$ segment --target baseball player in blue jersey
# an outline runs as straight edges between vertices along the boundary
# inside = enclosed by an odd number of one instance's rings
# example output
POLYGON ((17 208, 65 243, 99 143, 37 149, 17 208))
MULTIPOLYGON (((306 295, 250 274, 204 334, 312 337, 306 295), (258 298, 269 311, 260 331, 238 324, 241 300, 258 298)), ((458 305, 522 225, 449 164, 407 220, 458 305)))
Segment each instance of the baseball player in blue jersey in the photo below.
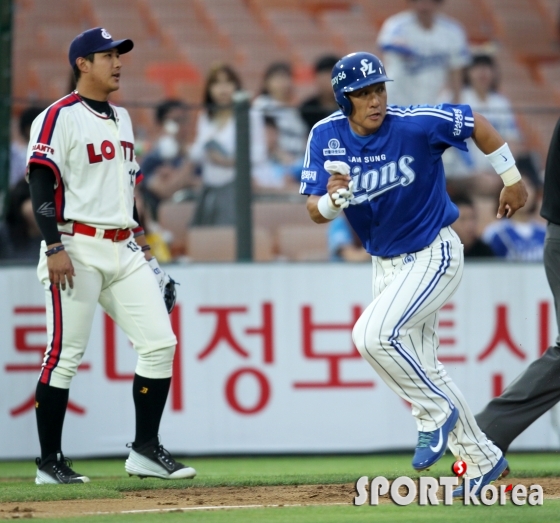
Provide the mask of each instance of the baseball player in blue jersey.
MULTIPOLYGON (((464 140, 471 137, 505 181, 499 202, 498 217, 510 216, 526 202, 526 191, 508 146, 488 121, 465 105, 414 106, 402 107, 387 105, 385 82, 390 81, 380 60, 370 53, 353 53, 339 60, 332 72, 333 91, 341 110, 318 122, 310 132, 301 179, 300 193, 308 195, 307 208, 313 221, 323 223, 335 218, 342 210, 372 258, 374 299, 353 327, 353 340, 360 353, 399 396, 411 404, 418 431, 418 442, 412 462, 414 469, 425 470, 442 457, 448 444, 454 455, 466 461, 470 493, 477 495, 482 487, 498 478, 508 466, 501 452, 480 430, 464 398, 437 358, 438 339, 437 330, 439 310, 454 293, 461 279, 463 268, 463 246, 450 226, 458 217, 458 211, 447 195, 441 156, 450 145, 465 150, 464 140)), ((463 495, 463 486, 454 491, 455 498, 463 495)))

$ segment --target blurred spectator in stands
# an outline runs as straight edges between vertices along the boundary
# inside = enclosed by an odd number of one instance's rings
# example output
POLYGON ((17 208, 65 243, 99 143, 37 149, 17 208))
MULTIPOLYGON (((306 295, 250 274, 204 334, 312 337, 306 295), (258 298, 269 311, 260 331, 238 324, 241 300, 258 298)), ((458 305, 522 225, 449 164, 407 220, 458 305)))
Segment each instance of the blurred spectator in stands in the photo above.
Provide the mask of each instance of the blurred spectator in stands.
POLYGON ((30 136, 30 129, 33 121, 45 108, 29 107, 22 112, 20 116, 18 128, 19 132, 19 140, 12 140, 10 152, 10 174, 9 185, 12 187, 24 177, 26 173, 27 153, 27 148, 30 136))
MULTIPOLYGON (((236 72, 229 65, 217 65, 209 72, 204 89, 204 108, 198 119, 195 141, 190 150, 191 160, 201 167, 202 185, 192 222, 193 225, 230 225, 235 223, 235 191, 234 187, 235 169, 236 133, 233 109, 233 94, 241 89, 241 81, 236 72)), ((252 110, 250 116, 251 142, 250 147, 253 172, 261 168, 266 161, 266 147, 262 115, 252 110)))
MULTIPOLYGON (((465 85, 460 94, 459 103, 470 105, 473 110, 485 116, 507 142, 516 159, 523 151, 521 137, 510 102, 507 98, 498 92, 499 84, 499 75, 496 63, 492 55, 485 52, 474 56, 471 63, 465 73, 465 85)), ((456 190, 460 192, 466 190, 476 194, 493 195, 501 190, 503 183, 497 176, 483 153, 474 144, 470 138, 467 142, 468 151, 461 151, 455 148, 448 149, 443 157, 448 183, 455 186, 450 191, 456 190)), ((443 93, 441 101, 449 101, 451 93, 443 93)))
POLYGON ((303 161, 303 157, 297 157, 279 148, 279 133, 276 121, 272 116, 266 116, 264 119, 267 153, 267 162, 260 168, 253 170, 253 179, 256 190, 262 192, 281 192, 298 193, 299 183, 303 161))
POLYGON ((464 247, 464 255, 466 258, 475 257, 493 257, 494 253, 490 246, 483 241, 479 236, 478 231, 478 223, 476 209, 471 199, 465 195, 458 195, 452 199, 453 203, 459 208, 459 218, 453 223, 452 227, 458 235, 464 247))
POLYGON ((337 261, 358 262, 371 261, 371 255, 366 252, 362 245, 361 241, 350 226, 344 214, 342 214, 330 222, 327 229, 329 254, 331 261, 337 261))
POLYGON ((144 175, 144 181, 141 185, 146 202, 150 208, 153 216, 157 217, 157 208, 160 202, 169 198, 178 190, 194 185, 198 182, 193 174, 192 164, 188 161, 187 147, 188 119, 188 110, 184 103, 179 100, 166 100, 156 107, 155 119, 159 129, 159 135, 151 151, 145 155, 141 162, 141 168, 144 175))
POLYGON ((270 65, 266 71, 264 76, 262 92, 253 102, 254 109, 260 111, 265 116, 272 116, 276 121, 279 132, 279 145, 280 149, 296 157, 304 154, 308 135, 308 129, 297 108, 293 106, 294 89, 292 68, 288 63, 278 62, 270 65))
POLYGON ((11 188, 8 200, 5 221, 0 227, 0 259, 13 259, 31 261, 36 263, 39 261, 40 247, 42 236, 36 224, 31 202, 29 185, 25 179, 21 179, 11 188))
POLYGON ((391 104, 404 106, 420 104, 428 104, 435 105, 442 91, 447 87, 452 90, 452 102, 458 102, 462 83, 462 69, 469 64, 470 59, 465 32, 458 22, 438 12, 443 0, 407 0, 410 10, 399 13, 387 19, 382 26, 377 43, 383 53, 384 61, 388 76, 395 81, 387 83, 386 87, 391 104))
POLYGON ((496 256, 515 261, 542 261, 543 255, 546 226, 537 219, 540 208, 542 192, 540 180, 533 176, 528 175, 522 172, 522 177, 528 192, 528 198, 524 207, 516 212, 514 216, 509 219, 502 219, 491 224, 484 230, 483 240, 490 245, 496 256))
POLYGON ((339 109, 334 97, 331 79, 332 69, 339 59, 339 57, 331 55, 327 55, 318 59, 315 65, 315 82, 316 94, 304 101, 300 108, 300 112, 301 116, 306 123, 309 130, 320 120, 327 117, 335 111, 339 109))

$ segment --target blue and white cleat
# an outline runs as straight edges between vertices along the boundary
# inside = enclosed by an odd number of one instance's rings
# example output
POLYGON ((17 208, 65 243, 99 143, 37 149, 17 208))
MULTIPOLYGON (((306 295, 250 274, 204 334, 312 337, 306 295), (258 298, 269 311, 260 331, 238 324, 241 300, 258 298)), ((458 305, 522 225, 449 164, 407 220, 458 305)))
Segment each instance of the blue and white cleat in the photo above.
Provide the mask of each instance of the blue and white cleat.
POLYGON ((453 491, 453 498, 463 498, 466 494, 469 498, 474 497, 478 497, 482 488, 505 475, 509 472, 508 461, 502 456, 495 466, 487 473, 477 478, 465 479, 463 484, 453 491), (468 482, 468 486, 465 490, 465 483, 468 482))
POLYGON ((455 426, 459 417, 459 412, 457 408, 453 408, 450 415, 442 427, 430 432, 419 432, 418 442, 412 462, 412 466, 418 471, 425 470, 434 464, 445 454, 447 447, 448 436, 455 426))

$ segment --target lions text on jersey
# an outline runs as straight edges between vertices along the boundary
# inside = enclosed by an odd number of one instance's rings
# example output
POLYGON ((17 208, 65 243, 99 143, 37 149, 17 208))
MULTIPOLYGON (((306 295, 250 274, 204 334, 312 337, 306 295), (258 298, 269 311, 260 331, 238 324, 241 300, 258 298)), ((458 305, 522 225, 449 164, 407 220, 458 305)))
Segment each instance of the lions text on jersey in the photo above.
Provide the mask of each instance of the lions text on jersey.
POLYGON ((375 256, 389 257, 421 250, 433 241, 441 229, 453 223, 458 218, 458 211, 447 195, 441 155, 450 145, 466 151, 465 140, 471 136, 474 128, 473 113, 468 105, 443 104, 438 106, 420 106, 402 107, 389 105, 384 122, 376 133, 366 136, 359 136, 351 130, 348 119, 340 112, 336 112, 313 127, 309 136, 301 179, 300 193, 307 195, 325 195, 329 174, 323 167, 325 160, 341 160, 349 164, 354 185, 354 198, 345 212, 350 223, 360 238, 367 252, 375 256))

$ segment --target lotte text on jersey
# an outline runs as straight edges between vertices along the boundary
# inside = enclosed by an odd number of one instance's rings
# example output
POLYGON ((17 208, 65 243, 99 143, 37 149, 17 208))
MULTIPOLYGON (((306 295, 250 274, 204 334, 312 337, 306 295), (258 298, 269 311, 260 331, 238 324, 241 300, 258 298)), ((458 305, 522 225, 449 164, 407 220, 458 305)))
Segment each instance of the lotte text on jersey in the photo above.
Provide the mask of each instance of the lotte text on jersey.
POLYGON ((419 251, 433 242, 441 228, 453 223, 458 217, 458 209, 450 200, 446 190, 445 176, 441 156, 450 145, 466 151, 465 140, 471 136, 474 129, 474 120, 471 108, 466 105, 443 104, 438 106, 419 106, 403 107, 388 105, 384 121, 378 131, 365 137, 359 136, 352 132, 347 118, 339 111, 317 123, 310 132, 301 178, 300 194, 321 196, 327 192, 326 185, 330 175, 323 167, 325 160, 339 160, 349 164, 354 185, 354 197, 344 214, 361 240, 366 251, 374 256, 389 257, 419 251))
POLYGON ((86 104, 77 93, 73 92, 53 104, 37 117, 32 124, 28 153, 28 170, 32 163, 52 168, 56 178, 55 195, 56 218, 59 223, 71 221, 82 222, 100 229, 133 228, 138 224, 133 220, 134 187, 142 177, 134 152, 134 140, 132 124, 128 113, 125 109, 111 105, 116 117, 116 122, 105 115, 98 113, 86 104))

